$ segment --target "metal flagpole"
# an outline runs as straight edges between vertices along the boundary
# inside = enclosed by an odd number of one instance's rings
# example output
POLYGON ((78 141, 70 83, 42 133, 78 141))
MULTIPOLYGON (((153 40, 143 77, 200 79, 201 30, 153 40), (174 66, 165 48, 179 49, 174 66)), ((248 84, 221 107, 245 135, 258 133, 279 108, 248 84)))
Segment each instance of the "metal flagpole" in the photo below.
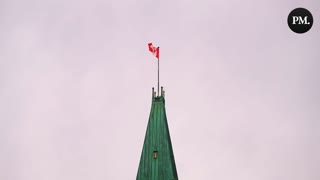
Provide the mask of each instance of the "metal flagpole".
MULTIPOLYGON (((158 57, 158 96, 160 96, 159 91, 159 54, 158 57)), ((158 54, 159 52, 159 46, 158 48, 158 54)))

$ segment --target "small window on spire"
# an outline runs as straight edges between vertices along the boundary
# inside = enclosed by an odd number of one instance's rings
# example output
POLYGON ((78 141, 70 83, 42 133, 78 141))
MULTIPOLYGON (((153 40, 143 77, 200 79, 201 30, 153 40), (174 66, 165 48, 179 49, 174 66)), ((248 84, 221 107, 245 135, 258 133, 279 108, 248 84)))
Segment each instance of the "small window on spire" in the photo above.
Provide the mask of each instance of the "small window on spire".
POLYGON ((158 155, 158 151, 154 151, 153 154, 154 159, 157 159, 158 155))

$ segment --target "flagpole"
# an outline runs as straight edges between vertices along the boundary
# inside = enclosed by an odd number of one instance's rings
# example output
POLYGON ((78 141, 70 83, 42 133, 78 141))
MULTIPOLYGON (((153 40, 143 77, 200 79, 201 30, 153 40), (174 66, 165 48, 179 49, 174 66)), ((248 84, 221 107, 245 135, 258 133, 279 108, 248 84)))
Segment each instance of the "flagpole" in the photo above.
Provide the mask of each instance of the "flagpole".
MULTIPOLYGON (((160 96, 159 91, 159 55, 158 57, 158 89, 157 87, 158 91, 158 96, 160 96)), ((159 46, 158 48, 158 54, 159 52, 159 46)))

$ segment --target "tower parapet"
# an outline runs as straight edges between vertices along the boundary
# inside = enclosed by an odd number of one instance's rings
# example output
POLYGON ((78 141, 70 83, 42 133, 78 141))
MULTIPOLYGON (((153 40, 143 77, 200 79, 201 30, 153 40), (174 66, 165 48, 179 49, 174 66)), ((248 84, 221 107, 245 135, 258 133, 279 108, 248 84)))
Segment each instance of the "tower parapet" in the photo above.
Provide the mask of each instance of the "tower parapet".
POLYGON ((161 85, 161 90, 159 94, 157 96, 157 94, 154 89, 154 86, 152 89, 152 96, 153 98, 158 97, 165 97, 165 92, 163 87, 161 85))

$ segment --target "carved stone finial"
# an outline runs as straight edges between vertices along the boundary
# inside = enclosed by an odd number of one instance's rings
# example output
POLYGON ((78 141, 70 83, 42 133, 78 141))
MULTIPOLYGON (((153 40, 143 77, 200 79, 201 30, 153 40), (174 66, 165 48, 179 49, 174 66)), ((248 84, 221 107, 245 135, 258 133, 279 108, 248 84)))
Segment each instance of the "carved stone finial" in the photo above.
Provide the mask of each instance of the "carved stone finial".
POLYGON ((161 85, 161 95, 159 96, 163 96, 163 87, 161 85))
POLYGON ((152 97, 155 97, 154 87, 152 87, 152 97))

